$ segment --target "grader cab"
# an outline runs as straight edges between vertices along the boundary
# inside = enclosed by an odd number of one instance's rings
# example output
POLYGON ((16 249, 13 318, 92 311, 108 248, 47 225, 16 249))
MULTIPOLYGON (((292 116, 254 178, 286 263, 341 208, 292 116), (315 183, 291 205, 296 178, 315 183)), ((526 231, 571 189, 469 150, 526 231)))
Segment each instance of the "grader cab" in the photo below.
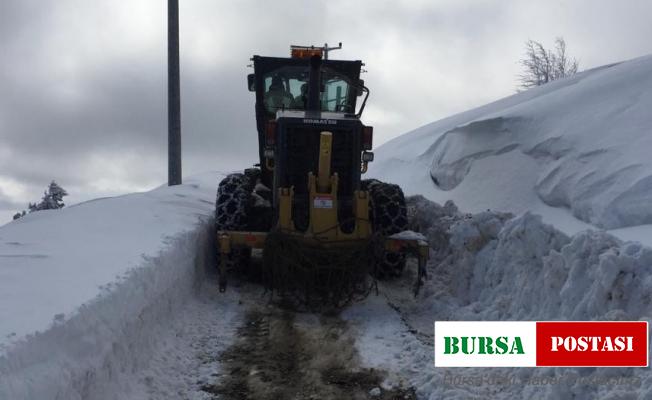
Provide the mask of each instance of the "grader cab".
POLYGON ((425 275, 428 246, 421 238, 399 234, 407 229, 407 212, 404 196, 399 186, 374 180, 361 179, 373 157, 372 148, 373 128, 362 123, 360 118, 370 92, 360 78, 362 61, 328 60, 328 52, 334 48, 292 46, 290 58, 252 57, 254 72, 248 76, 248 87, 256 96, 256 115, 259 145, 259 164, 241 173, 230 174, 219 184, 216 205, 216 223, 219 257, 220 290, 225 290, 228 270, 248 271, 252 249, 262 249, 262 276, 269 287, 284 295, 291 294, 304 303, 330 303, 338 305, 368 291, 368 277, 384 278, 399 275, 406 265, 405 255, 414 254, 419 258, 417 288, 425 275))

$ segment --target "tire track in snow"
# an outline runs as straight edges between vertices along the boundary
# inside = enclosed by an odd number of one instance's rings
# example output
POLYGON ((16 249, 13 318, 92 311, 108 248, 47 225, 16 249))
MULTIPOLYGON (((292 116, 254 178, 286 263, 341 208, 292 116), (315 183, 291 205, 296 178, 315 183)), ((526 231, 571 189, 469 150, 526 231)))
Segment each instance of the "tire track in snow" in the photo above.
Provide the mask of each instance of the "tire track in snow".
POLYGON ((222 378, 203 386, 203 390, 215 399, 239 400, 244 399, 270 400, 277 399, 417 399, 413 388, 382 389, 381 384, 385 375, 384 371, 361 366, 355 343, 356 338, 349 328, 347 323, 338 317, 294 312, 253 299, 248 306, 244 322, 238 330, 239 339, 220 355, 223 371, 222 378))

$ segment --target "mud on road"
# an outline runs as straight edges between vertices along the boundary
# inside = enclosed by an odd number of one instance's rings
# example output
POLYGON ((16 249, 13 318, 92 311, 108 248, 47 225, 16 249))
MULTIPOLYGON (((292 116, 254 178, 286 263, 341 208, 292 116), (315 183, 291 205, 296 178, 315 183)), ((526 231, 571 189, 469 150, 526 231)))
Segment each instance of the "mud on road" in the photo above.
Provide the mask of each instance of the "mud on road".
POLYGON ((383 371, 360 367, 359 358, 354 346, 354 338, 345 322, 337 317, 298 313, 282 309, 274 305, 260 306, 252 305, 247 311, 245 321, 238 331, 239 337, 234 344, 220 355, 223 374, 216 382, 202 386, 202 390, 217 399, 237 400, 348 399, 374 399, 378 400, 401 399, 411 400, 417 398, 412 388, 385 389, 380 387, 384 376, 383 371))

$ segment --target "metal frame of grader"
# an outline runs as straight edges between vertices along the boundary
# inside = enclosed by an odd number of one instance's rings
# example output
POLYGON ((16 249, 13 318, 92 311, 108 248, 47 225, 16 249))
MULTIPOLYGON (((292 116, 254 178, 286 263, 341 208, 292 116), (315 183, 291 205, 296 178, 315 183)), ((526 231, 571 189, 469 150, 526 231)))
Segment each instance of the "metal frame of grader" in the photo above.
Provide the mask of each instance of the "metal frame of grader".
MULTIPOLYGON (((311 171, 307 177, 309 185, 310 223, 307 231, 301 232, 295 228, 292 215, 293 188, 279 188, 279 213, 277 231, 309 244, 318 245, 330 248, 342 247, 370 240, 373 232, 369 219, 369 195, 367 191, 359 190, 354 191, 354 206, 355 227, 351 233, 345 233, 340 229, 337 212, 337 194, 338 178, 337 174, 331 174, 330 166, 332 142, 332 132, 324 131, 320 134, 319 169, 316 177, 311 171)), ((225 287, 227 260, 234 246, 241 246, 258 249, 264 248, 268 232, 218 231, 217 236, 218 248, 222 256, 220 266, 221 288, 225 287)), ((418 258, 418 278, 415 288, 416 294, 425 276, 425 266, 429 256, 429 245, 421 239, 384 237, 384 246, 386 250, 396 252, 402 251, 414 255, 418 258)))

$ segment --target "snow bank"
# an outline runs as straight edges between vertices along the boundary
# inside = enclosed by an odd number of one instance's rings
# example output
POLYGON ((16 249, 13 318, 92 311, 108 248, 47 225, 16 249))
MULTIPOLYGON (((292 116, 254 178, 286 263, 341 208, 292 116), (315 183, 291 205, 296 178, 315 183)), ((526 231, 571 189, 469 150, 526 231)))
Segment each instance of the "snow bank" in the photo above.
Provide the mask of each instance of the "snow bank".
MULTIPOLYGON (((574 217, 598 227, 611 229, 652 223, 652 158, 648 155, 652 142, 652 55, 630 61, 594 69, 520 93, 487 105, 425 126, 387 143, 376 150, 376 160, 370 167, 370 174, 389 181, 400 182, 408 194, 423 194, 435 201, 453 200, 463 209, 474 212, 489 209, 519 213, 530 210, 539 213, 552 222, 562 217, 563 212, 552 207, 570 210, 574 217)), ((574 232, 580 230, 582 224, 575 224, 574 232)))
MULTIPOLYGON (((548 399, 570 398, 581 399, 606 398, 649 398, 652 394, 652 377, 647 369, 575 369, 567 368, 521 369, 474 368, 452 369, 433 368, 432 349, 433 321, 442 320, 649 320, 652 316, 652 249, 635 242, 624 242, 605 232, 585 231, 570 237, 542 221, 540 217, 529 213, 513 218, 508 214, 492 212, 462 215, 451 202, 442 207, 421 197, 409 199, 415 215, 412 225, 418 224, 433 248, 433 256, 428 266, 429 277, 418 299, 413 299, 407 290, 413 277, 407 277, 402 286, 386 285, 382 288, 389 301, 401 313, 400 329, 395 322, 383 320, 363 324, 360 351, 371 365, 392 365, 397 372, 408 371, 408 378, 424 398, 525 398, 548 399), (380 356, 377 349, 364 344, 365 338, 375 334, 374 322, 384 327, 379 333, 390 338, 380 356), (627 384, 591 385, 590 379, 623 378, 627 384), (487 376, 501 377, 503 384, 487 384, 487 376), (558 378, 559 384, 537 384, 545 378, 558 378), (467 384, 455 383, 451 377, 468 378, 467 384), (406 328, 417 334, 405 335, 406 328)), ((383 305, 373 298, 361 308, 348 312, 357 317, 365 312, 380 314, 383 305)))
POLYGON ((210 223, 218 177, 216 173, 187 179, 183 186, 161 187, 149 192, 87 202, 64 209, 31 214, 0 228, 0 399, 80 399, 104 393, 109 399, 112 391, 104 388, 129 380, 123 379, 143 366, 151 355, 157 333, 190 296, 197 281, 198 271, 211 262, 206 259, 211 256, 210 223))

